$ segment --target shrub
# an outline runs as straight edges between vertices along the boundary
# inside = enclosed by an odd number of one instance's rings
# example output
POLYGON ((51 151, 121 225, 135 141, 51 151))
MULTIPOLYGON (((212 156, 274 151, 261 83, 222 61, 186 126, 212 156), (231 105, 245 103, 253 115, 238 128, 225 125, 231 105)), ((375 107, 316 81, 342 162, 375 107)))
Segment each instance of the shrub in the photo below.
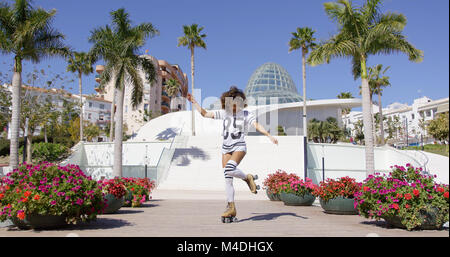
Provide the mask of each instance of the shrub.
POLYGON ((49 162, 45 162, 35 165, 28 164, 24 162, 18 168, 7 174, 7 176, 2 178, 0 189, 0 221, 17 218, 23 220, 28 214, 49 215, 65 215, 67 223, 75 223, 78 221, 89 221, 95 219, 97 214, 102 213, 105 206, 105 201, 97 182, 88 177, 81 171, 77 165, 70 164, 65 166, 59 166, 49 162))
POLYGON ((355 206, 364 217, 376 219, 398 217, 403 225, 409 230, 419 227, 424 223, 423 215, 426 213, 436 213, 436 225, 439 227, 449 220, 449 186, 444 184, 439 184, 434 182, 434 177, 421 174, 421 168, 415 168, 407 163, 406 168, 402 166, 394 166, 392 172, 387 176, 376 173, 375 176, 371 175, 363 182, 360 192, 355 193, 355 206))
POLYGON ((132 196, 131 201, 127 200, 125 202, 126 205, 131 204, 131 207, 138 207, 142 205, 147 199, 147 197, 151 197, 149 195, 154 187, 155 186, 154 181, 150 181, 150 179, 146 178, 122 178, 128 190, 130 191, 132 196))
POLYGON ((32 150, 32 154, 33 158, 39 162, 45 161, 52 162, 61 160, 65 158, 69 155, 69 148, 63 145, 59 144, 48 143, 40 142, 42 143, 33 144, 32 150))
POLYGON ((278 169, 275 173, 271 174, 268 175, 268 176, 263 183, 264 184, 264 188, 268 190, 272 193, 275 194, 279 193, 279 187, 278 189, 279 183, 285 182, 288 182, 290 178, 291 179, 300 180, 300 178, 295 174, 294 173, 288 174, 284 171, 278 169))
POLYGON ((332 179, 328 179, 324 182, 320 182, 320 185, 316 189, 313 194, 316 196, 321 198, 324 202, 328 202, 331 199, 333 199, 339 196, 352 199, 354 198, 354 194, 360 190, 361 184, 356 182, 354 178, 351 178, 347 176, 345 177, 341 177, 336 180, 332 179))
POLYGON ((118 177, 111 179, 99 180, 98 182, 103 193, 105 194, 109 194, 113 195, 116 199, 119 199, 125 196, 127 192, 126 193, 127 188, 123 179, 118 177))
POLYGON ((288 182, 280 182, 278 186, 279 192, 291 193, 292 194, 303 197, 305 194, 314 192, 317 186, 317 185, 313 184, 311 179, 307 178, 306 177, 306 182, 300 179, 293 178, 289 178, 288 182))

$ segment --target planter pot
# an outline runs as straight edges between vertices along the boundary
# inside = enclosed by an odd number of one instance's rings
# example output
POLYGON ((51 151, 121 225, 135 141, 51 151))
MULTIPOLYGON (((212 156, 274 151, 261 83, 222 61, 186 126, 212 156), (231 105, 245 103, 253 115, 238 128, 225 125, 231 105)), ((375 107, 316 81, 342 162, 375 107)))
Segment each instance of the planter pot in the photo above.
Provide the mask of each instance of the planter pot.
POLYGON ((119 199, 115 198, 114 195, 110 194, 106 194, 105 197, 107 199, 107 203, 108 205, 105 209, 103 213, 104 214, 111 214, 117 212, 123 205, 125 201, 125 196, 119 199))
POLYGON ((298 196, 294 194, 282 192, 280 192, 280 197, 281 201, 283 201, 285 205, 292 206, 311 206, 315 200, 316 197, 308 193, 303 196, 298 196))
POLYGON ((128 190, 127 193, 124 198, 124 202, 123 207, 131 207, 132 203, 131 203, 133 198, 132 191, 130 190, 128 190), (125 203, 128 201, 130 203, 125 203))
POLYGON ((270 200, 271 201, 281 201, 280 196, 280 194, 279 193, 275 194, 273 193, 268 189, 266 189, 266 193, 268 197, 270 200))
MULTIPOLYGON (((430 211, 421 211, 420 216, 421 222, 422 224, 416 228, 424 230, 435 230, 442 229, 443 225, 444 224, 438 224, 436 220, 436 216, 437 216, 439 210, 436 208, 434 208, 430 211)), ((392 216, 394 217, 382 217, 390 226, 398 228, 406 229, 406 225, 405 227, 401 222, 401 218, 397 216, 392 216)))
POLYGON ((354 208, 354 200, 350 198, 340 196, 335 198, 331 199, 326 202, 321 199, 320 200, 320 204, 323 209, 324 209, 325 213, 335 214, 346 215, 353 215, 358 214, 358 210, 354 208))
POLYGON ((46 229, 63 227, 63 226, 67 225, 66 220, 66 216, 52 215, 27 214, 24 220, 20 220, 17 218, 12 218, 12 223, 20 229, 46 229))

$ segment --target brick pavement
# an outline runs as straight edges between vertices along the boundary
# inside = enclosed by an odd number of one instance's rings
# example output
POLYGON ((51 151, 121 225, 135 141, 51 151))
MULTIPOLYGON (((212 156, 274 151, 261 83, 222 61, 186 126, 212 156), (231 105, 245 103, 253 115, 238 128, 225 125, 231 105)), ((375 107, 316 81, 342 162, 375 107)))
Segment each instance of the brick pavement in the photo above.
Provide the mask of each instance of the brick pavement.
MULTIPOLYGON (((370 235, 392 237, 402 236, 413 237, 449 237, 448 229, 439 231, 409 231, 393 228, 387 228, 384 222, 365 219, 356 215, 337 215, 325 214, 319 205, 305 207, 297 206, 286 206, 281 202, 247 200, 242 194, 237 193, 236 205, 239 223, 223 224, 220 220, 220 216, 225 208, 225 201, 220 199, 182 199, 175 199, 175 195, 165 194, 159 194, 160 198, 155 194, 154 199, 147 203, 141 208, 121 208, 117 214, 100 215, 95 222, 68 226, 62 229, 41 231, 29 230, 22 231, 12 227, 0 227, 0 236, 20 237, 25 236, 81 236, 130 237, 141 236, 148 237, 173 236, 188 237, 196 236, 203 237, 221 236, 228 237, 238 236, 259 237, 271 236, 278 237, 354 237, 364 237, 370 235)), ((219 192, 216 196, 223 196, 219 192)), ((201 193, 189 195, 201 195, 201 193)))

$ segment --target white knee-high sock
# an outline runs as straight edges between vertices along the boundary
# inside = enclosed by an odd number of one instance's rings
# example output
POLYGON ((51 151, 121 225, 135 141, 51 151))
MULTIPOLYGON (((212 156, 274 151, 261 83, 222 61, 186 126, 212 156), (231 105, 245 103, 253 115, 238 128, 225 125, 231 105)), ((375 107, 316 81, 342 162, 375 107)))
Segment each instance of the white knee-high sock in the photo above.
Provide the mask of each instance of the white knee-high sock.
POLYGON ((246 174, 241 170, 237 168, 237 163, 233 160, 229 160, 226 165, 224 169, 224 172, 225 178, 230 177, 235 177, 243 179, 246 179, 246 174))
POLYGON ((227 198, 227 202, 234 202, 234 193, 235 191, 233 185, 233 178, 231 177, 227 178, 225 178, 225 189, 227 198))

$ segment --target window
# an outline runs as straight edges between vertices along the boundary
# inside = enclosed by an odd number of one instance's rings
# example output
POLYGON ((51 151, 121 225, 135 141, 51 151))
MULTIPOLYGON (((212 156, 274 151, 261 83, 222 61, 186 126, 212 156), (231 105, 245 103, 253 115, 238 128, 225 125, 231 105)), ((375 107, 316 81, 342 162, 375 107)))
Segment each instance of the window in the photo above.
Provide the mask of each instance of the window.
POLYGON ((91 119, 91 113, 88 113, 88 119, 91 119))
POLYGON ((431 111, 429 110, 427 111, 426 112, 426 116, 429 117, 431 116, 431 111))
POLYGON ((104 115, 102 114, 99 115, 99 120, 102 121, 104 120, 104 115))
POLYGON ((411 114, 411 119, 415 120, 413 119, 415 119, 415 114, 411 114))
POLYGON ((128 110, 128 106, 126 104, 125 108, 125 112, 126 114, 128 110))
POLYGON ((100 109, 104 109, 104 104, 100 104, 100 109))
POLYGON ((89 107, 93 107, 93 103, 91 102, 89 102, 89 107))

